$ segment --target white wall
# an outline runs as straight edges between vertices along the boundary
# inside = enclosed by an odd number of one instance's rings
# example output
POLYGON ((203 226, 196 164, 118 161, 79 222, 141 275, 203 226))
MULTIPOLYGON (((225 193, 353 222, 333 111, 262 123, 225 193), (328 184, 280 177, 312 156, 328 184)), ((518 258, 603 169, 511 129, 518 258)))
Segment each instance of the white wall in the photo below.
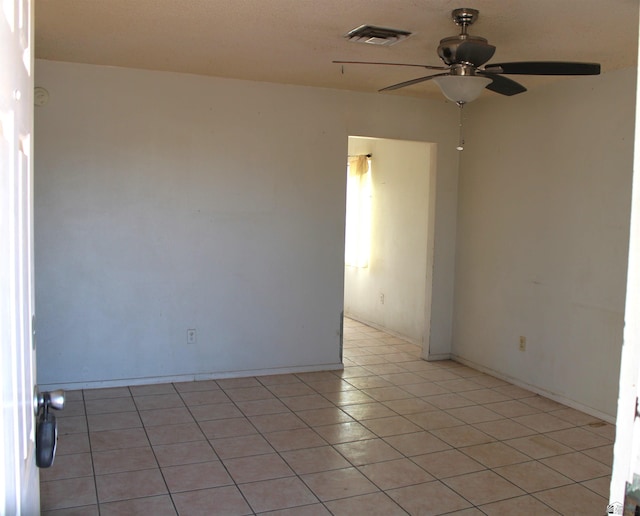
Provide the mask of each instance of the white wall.
POLYGON ((36 84, 50 91, 50 104, 36 110, 35 159, 35 236, 39 382, 45 387, 119 384, 157 381, 171 377, 215 376, 338 367, 340 315, 343 309, 344 167, 348 134, 438 142, 439 148, 434 273, 431 347, 450 350, 457 173, 455 109, 442 102, 118 68, 40 61, 36 62, 36 84), (198 344, 186 345, 186 330, 196 328, 198 344))
POLYGON ((496 97, 471 104, 467 112, 467 144, 461 160, 460 177, 453 352, 456 357, 552 395, 582 409, 611 418, 615 415, 623 325, 634 133, 635 70, 625 70, 594 77, 582 77, 557 83, 516 97, 496 97), (527 351, 519 352, 519 336, 527 337, 527 351))
POLYGON ((372 195, 371 248, 369 266, 365 268, 345 266, 345 313, 357 319, 388 330, 422 346, 427 331, 425 301, 428 280, 430 286, 431 280, 427 257, 430 215, 429 184, 432 176, 431 157, 433 143, 357 137, 349 137, 349 155, 371 154, 372 195))

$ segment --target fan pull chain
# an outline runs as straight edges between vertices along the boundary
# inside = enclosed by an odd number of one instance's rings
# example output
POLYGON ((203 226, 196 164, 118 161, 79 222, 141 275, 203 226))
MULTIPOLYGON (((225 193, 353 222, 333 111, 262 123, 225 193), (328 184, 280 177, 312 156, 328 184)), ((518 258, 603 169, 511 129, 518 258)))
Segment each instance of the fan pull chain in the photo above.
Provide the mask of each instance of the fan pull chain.
POLYGON ((459 141, 456 150, 461 151, 465 150, 464 149, 464 143, 465 145, 463 130, 463 110, 464 102, 457 102, 457 104, 459 108, 460 115, 459 122, 459 141))

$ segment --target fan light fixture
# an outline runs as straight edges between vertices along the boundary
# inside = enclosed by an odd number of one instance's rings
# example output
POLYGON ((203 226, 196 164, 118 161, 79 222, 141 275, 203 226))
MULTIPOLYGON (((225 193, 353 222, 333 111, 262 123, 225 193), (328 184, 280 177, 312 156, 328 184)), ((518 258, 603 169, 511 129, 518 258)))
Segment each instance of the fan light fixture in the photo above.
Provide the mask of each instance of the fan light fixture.
POLYGON ((484 89, 492 80, 486 77, 463 75, 443 75, 445 76, 434 77, 433 81, 437 83, 445 97, 458 104, 462 104, 470 102, 478 98, 484 89))
POLYGON ((456 103, 460 109, 459 136, 459 141, 456 147, 458 151, 464 150, 465 143, 463 133, 463 106, 467 103, 477 99, 488 84, 492 82, 490 78, 473 75, 443 75, 432 78, 437 84, 446 98, 456 103))

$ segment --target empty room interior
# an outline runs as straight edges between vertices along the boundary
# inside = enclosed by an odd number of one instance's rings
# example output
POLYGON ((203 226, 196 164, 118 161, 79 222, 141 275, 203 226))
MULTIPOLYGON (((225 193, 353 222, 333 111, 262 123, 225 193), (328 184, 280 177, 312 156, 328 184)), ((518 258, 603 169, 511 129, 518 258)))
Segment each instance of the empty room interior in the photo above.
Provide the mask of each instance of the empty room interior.
POLYGON ((38 383, 43 390, 66 389, 68 406, 57 414, 60 438, 54 466, 39 471, 43 514, 517 514, 604 514, 610 501, 610 490, 625 316, 634 152, 638 24, 637 3, 623 0, 604 6, 594 1, 571 21, 573 1, 518 2, 506 13, 500 2, 469 2, 481 15, 468 32, 485 37, 498 48, 494 60, 600 62, 600 75, 552 78, 509 76, 529 88, 520 95, 502 95, 487 90, 461 110, 430 81, 383 94, 377 89, 428 74, 433 70, 331 63, 338 60, 442 64, 435 51, 441 38, 455 34, 450 2, 427 0, 403 7, 384 0, 327 3, 281 1, 225 5, 218 2, 111 2, 35 1, 35 86, 41 94, 34 115, 34 248, 38 383), (348 173, 359 156, 367 162, 370 236, 364 259, 345 260, 348 173), (391 46, 354 43, 343 35, 364 23, 409 30, 413 35, 391 46), (609 40, 623 40, 623 53, 609 40))

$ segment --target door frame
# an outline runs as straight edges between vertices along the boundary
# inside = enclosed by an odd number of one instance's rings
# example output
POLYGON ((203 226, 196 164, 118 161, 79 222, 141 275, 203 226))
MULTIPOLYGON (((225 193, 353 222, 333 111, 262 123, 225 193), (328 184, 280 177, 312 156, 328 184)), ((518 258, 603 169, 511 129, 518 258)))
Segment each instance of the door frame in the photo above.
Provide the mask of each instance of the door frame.
MULTIPOLYGON (((640 70, 638 70, 638 79, 636 83, 636 98, 633 177, 628 267, 627 272, 627 285, 625 309, 625 321, 620 373, 614 456, 609 502, 612 509, 621 509, 624 502, 627 482, 632 483, 635 475, 640 474, 640 417, 639 413, 640 387, 638 383, 640 376, 640 198, 640 96, 638 86, 640 82, 640 70)), ((639 29, 639 50, 640 48, 640 27, 639 29)))

